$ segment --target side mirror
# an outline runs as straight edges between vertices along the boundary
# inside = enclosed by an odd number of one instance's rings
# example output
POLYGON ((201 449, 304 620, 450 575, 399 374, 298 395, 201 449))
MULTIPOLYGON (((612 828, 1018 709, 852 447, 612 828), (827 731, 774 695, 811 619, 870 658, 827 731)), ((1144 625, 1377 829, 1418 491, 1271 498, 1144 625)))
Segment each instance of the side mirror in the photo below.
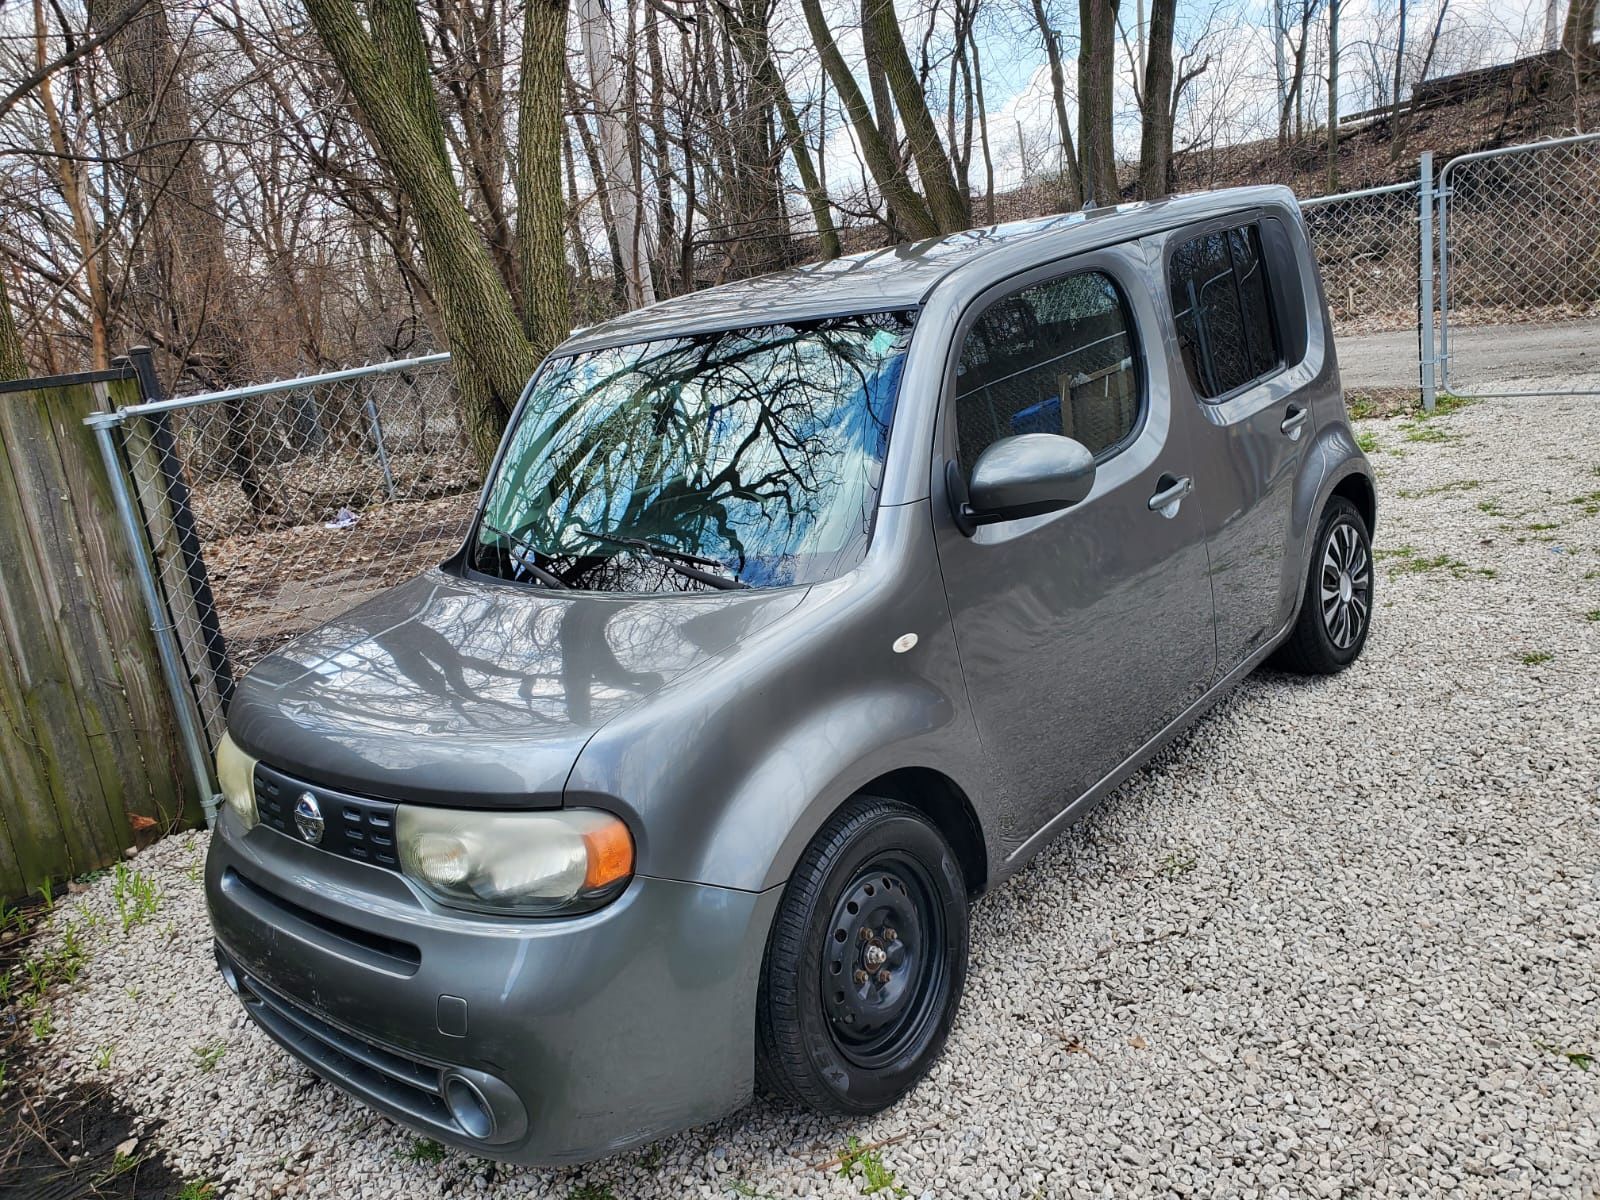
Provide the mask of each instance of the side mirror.
MULTIPOLYGON (((990 444, 979 457, 965 488, 950 488, 957 523, 968 534, 979 525, 1040 515, 1066 508, 1082 501, 1092 489, 1097 471, 1092 453, 1080 442, 1060 434, 1030 433, 1007 437, 990 444)), ((951 472, 952 483, 959 481, 957 468, 951 472)))

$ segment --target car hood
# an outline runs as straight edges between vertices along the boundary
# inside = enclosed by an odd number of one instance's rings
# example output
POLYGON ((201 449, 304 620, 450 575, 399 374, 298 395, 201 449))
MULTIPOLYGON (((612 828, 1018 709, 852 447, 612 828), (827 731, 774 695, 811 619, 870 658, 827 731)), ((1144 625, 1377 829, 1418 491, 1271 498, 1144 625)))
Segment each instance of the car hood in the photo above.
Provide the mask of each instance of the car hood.
POLYGON ((712 655, 721 654, 802 602, 806 588, 648 596, 575 594, 457 576, 437 569, 372 599, 266 657, 240 682, 229 711, 229 731, 246 751, 282 770, 323 786, 376 797, 463 806, 557 806, 571 766, 596 729, 712 655))

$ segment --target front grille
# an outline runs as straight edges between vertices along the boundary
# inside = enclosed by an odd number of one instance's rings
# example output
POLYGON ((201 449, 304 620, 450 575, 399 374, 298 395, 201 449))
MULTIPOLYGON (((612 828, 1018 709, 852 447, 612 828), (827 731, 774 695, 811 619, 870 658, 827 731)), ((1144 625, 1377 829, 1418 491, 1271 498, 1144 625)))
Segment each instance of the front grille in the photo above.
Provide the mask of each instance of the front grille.
POLYGON ((299 780, 259 762, 254 774, 259 823, 298 840, 308 841, 296 826, 294 810, 302 795, 313 797, 325 823, 321 837, 314 845, 331 853, 391 870, 399 870, 395 837, 396 804, 352 796, 299 780))

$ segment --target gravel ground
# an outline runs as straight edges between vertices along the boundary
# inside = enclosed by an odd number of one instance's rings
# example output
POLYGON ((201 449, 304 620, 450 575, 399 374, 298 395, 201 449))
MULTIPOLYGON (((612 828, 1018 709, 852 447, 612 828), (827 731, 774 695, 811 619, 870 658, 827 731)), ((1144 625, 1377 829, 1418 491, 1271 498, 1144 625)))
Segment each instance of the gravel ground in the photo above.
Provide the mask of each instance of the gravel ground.
POLYGON ((120 1096, 154 1126, 153 1140, 185 1176, 217 1180, 230 1196, 467 1197, 859 1196, 869 1181, 825 1166, 852 1135, 871 1145, 911 1196, 1276 1195, 1595 1195, 1600 1189, 1600 1062, 1600 953, 1600 544, 1600 429, 1595 400, 1482 402, 1425 423, 1368 422, 1381 486, 1379 610, 1365 658, 1341 677, 1312 683, 1263 672, 975 912, 970 987, 946 1054, 926 1083, 874 1121, 824 1121, 762 1101, 723 1122, 589 1168, 558 1172, 502 1168, 451 1153, 433 1162, 411 1135, 316 1082, 249 1025, 213 970, 200 885, 203 836, 168 839, 136 862, 165 892, 155 916, 123 934, 107 878, 67 904, 108 916, 90 933, 91 959, 75 989, 55 1000, 56 1029, 47 1047, 62 1076, 113 1076, 120 1096))

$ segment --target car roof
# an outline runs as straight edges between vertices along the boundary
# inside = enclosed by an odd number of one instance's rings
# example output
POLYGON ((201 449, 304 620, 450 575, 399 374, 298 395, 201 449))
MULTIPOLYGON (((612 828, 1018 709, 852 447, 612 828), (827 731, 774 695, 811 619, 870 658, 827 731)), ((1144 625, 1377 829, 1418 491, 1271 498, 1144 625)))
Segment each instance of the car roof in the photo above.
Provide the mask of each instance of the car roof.
POLYGON ((1261 186, 1224 189, 1171 196, 1156 201, 1121 204, 1001 224, 814 263, 690 293, 645 306, 574 333, 554 351, 563 355, 601 347, 755 324, 919 307, 934 287, 974 267, 994 250, 1034 242, 1051 258, 1141 237, 1153 232, 1267 204, 1295 204, 1292 192, 1281 186, 1261 186))

